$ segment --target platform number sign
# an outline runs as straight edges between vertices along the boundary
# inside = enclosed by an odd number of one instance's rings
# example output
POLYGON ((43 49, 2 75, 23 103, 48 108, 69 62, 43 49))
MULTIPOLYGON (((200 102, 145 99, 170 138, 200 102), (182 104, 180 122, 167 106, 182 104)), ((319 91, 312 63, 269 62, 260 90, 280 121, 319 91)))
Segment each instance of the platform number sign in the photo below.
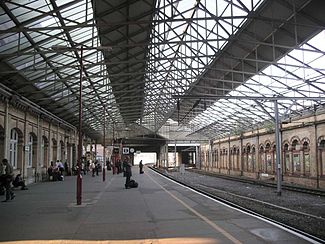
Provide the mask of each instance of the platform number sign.
POLYGON ((123 153, 124 155, 129 154, 129 148, 125 147, 124 149, 123 147, 123 153))

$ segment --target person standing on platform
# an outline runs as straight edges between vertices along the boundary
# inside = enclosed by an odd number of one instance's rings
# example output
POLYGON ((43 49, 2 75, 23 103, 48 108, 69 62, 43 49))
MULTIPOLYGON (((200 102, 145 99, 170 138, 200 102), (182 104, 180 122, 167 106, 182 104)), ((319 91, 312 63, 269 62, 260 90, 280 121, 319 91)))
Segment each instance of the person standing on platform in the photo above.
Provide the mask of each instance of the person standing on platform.
POLYGON ((95 167, 96 167, 94 162, 90 161, 89 169, 90 169, 92 173, 92 177, 95 177, 95 167))
POLYGON ((6 191, 6 200, 2 201, 4 202, 8 202, 6 201, 12 200, 15 198, 15 194, 13 192, 11 188, 11 184, 13 180, 13 168, 11 164, 9 163, 7 159, 3 159, 2 162, 3 166, 5 167, 4 172, 4 177, 3 175, 4 180, 4 184, 6 191))
POLYGON ((96 175, 99 176, 100 164, 96 159, 95 166, 96 175))
POLYGON ((125 171, 126 177, 125 188, 127 189, 131 187, 129 185, 132 174, 131 166, 132 168, 132 166, 130 162, 129 163, 129 158, 127 157, 124 159, 126 162, 125 166, 126 165, 125 171))
POLYGON ((127 163, 128 163, 126 159, 127 158, 124 158, 122 167, 123 173, 123 177, 126 177, 126 171, 127 163))
POLYGON ((142 160, 140 160, 139 167, 139 173, 141 174, 145 173, 143 171, 143 165, 142 160))

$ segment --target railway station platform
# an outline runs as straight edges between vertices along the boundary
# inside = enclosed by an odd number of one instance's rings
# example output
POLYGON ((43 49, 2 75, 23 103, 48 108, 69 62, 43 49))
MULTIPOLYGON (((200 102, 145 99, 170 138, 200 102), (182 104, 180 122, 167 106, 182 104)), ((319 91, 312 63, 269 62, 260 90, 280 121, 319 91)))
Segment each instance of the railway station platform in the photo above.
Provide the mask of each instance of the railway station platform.
POLYGON ((277 226, 229 207, 160 176, 149 168, 145 168, 145 174, 138 174, 138 168, 133 166, 133 177, 139 184, 139 188, 124 189, 125 179, 122 174, 114 175, 109 170, 104 183, 101 175, 92 178, 91 174, 83 176, 82 187, 82 205, 76 205, 76 176, 65 177, 63 182, 44 182, 31 185, 27 191, 15 190, 16 198, 9 202, 0 202, 0 217, 1 221, 0 236, 0 243, 65 243, 69 244, 80 243, 196 243, 209 243, 307 243, 311 241, 277 226))

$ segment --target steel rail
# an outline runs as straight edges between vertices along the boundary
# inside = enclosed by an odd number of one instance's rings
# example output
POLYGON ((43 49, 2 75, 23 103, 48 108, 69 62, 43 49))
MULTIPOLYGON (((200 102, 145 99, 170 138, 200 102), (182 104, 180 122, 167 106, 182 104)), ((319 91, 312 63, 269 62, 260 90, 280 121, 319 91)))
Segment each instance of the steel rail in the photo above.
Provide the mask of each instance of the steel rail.
MULTIPOLYGON (((207 196, 220 202, 226 205, 260 218, 261 219, 265 220, 283 227, 295 232, 301 235, 316 241, 323 244, 325 240, 301 230, 294 227, 278 221, 269 217, 264 216, 264 215, 242 206, 238 204, 226 199, 216 195, 211 192, 199 188, 192 185, 190 185, 171 176, 166 173, 164 173, 159 170, 152 167, 148 167, 153 171, 181 185, 189 188, 205 196, 207 196)), ((259 204, 264 204, 269 206, 273 208, 277 208, 282 211, 286 211, 290 212, 294 214, 301 214, 302 216, 306 216, 310 217, 314 216, 318 220, 324 221, 325 219, 317 216, 311 215, 297 211, 291 210, 293 211, 287 211, 291 209, 289 209, 261 201, 254 201, 259 204)), ((241 196, 235 194, 231 194, 235 197, 240 197, 243 199, 251 201, 251 199, 241 196)), ((229 192, 223 191, 222 193, 229 195, 229 192)), ((216 189, 212 189, 215 190, 220 190, 216 189)))

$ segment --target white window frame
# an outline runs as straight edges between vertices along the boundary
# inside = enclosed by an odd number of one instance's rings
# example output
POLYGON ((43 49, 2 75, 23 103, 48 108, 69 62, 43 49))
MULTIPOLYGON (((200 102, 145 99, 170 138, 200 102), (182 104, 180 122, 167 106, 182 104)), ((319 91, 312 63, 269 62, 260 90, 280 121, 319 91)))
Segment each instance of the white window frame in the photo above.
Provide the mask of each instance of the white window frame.
POLYGON ((28 162, 27 167, 30 168, 32 167, 33 155, 33 136, 30 134, 29 133, 28 144, 27 146, 29 147, 28 156, 28 162))
POLYGON ((41 166, 44 166, 45 158, 45 150, 44 152, 45 148, 45 141, 44 137, 42 137, 41 144, 41 157, 40 155, 41 161, 41 166))
POLYGON ((12 129, 10 133, 10 137, 9 154, 9 162, 13 167, 15 169, 17 168, 17 164, 18 150, 18 134, 16 130, 14 129, 12 129))

